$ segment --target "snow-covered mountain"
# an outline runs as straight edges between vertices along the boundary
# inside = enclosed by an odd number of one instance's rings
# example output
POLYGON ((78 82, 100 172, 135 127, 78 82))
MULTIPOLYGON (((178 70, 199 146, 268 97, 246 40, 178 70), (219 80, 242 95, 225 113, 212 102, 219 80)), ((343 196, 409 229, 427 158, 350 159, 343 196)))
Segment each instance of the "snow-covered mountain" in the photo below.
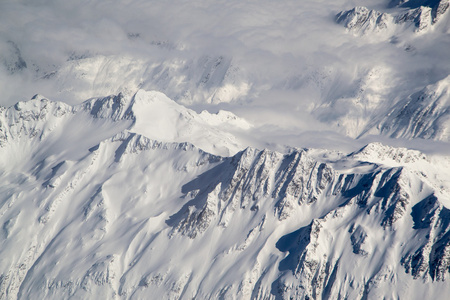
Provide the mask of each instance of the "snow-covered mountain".
POLYGON ((342 11, 336 15, 336 21, 348 29, 348 30, 357 34, 367 34, 377 32, 381 32, 392 35, 396 30, 413 27, 415 32, 422 32, 426 30, 430 30, 436 23, 442 19, 447 18, 448 11, 450 4, 450 0, 440 0, 436 1, 391 1, 390 6, 398 6, 406 8, 408 10, 401 10, 394 13, 382 12, 364 7, 360 6, 347 11, 342 11))
POLYGON ((39 1, 19 0, 0 3, 0 299, 446 299, 450 292, 450 35, 450 0, 419 0, 315 1, 237 1, 184 0, 164 1, 39 1))
POLYGON ((30 143, 29 139, 36 136, 40 138, 39 143, 70 143, 66 139, 72 136, 95 135, 91 130, 96 130, 95 126, 106 126, 111 123, 111 131, 116 127, 146 136, 164 142, 170 141, 177 142, 189 142, 210 152, 227 156, 235 153, 243 147, 229 131, 244 131, 250 129, 252 125, 229 112, 221 111, 215 115, 204 111, 200 115, 180 105, 158 92, 146 92, 141 90, 131 97, 127 97, 122 94, 101 98, 89 100, 75 107, 59 102, 53 102, 40 95, 35 95, 31 101, 21 102, 9 108, 2 108, 0 136, 0 142, 5 145, 18 140, 25 140, 25 144, 30 143), (90 119, 86 125, 80 127, 77 123, 86 118, 90 119), (94 121, 90 120, 91 116, 94 121))
MULTIPOLYGON (((37 96, 33 99, 2 110, 1 177, 1 196, 0 221, 3 225, 0 253, 0 297, 5 299, 118 298, 241 298, 249 299, 394 297, 420 299, 423 295, 439 297, 450 292, 448 283, 450 258, 449 246, 450 164, 448 157, 428 156, 416 151, 373 144, 351 154, 325 150, 293 149, 287 153, 248 148, 230 157, 208 154, 190 143, 164 142, 148 138, 144 134, 157 135, 165 123, 156 117, 152 126, 144 126, 142 118, 150 115, 156 104, 165 116, 175 112, 181 120, 181 127, 202 126, 200 116, 182 109, 159 93, 140 91, 130 99, 119 96, 90 100, 79 106, 74 107, 37 96)), ((219 126, 228 121, 219 115, 208 118, 220 119, 219 126)), ((215 132, 204 124, 202 130, 215 132)))
MULTIPOLYGON (((448 0, 432 1, 367 1, 356 7, 342 0, 330 1, 326 7, 312 1, 297 3, 291 1, 277 2, 265 1, 258 7, 234 1, 228 2, 219 9, 209 1, 201 0, 196 6, 181 0, 178 6, 157 2, 125 4, 114 3, 106 8, 96 1, 80 6, 55 0, 53 5, 33 5, 26 1, 5 5, 0 16, 5 25, 0 31, 0 87, 3 92, 3 105, 8 106, 19 100, 24 101, 34 94, 40 93, 55 100, 77 105, 86 99, 120 94, 133 95, 140 89, 160 91, 178 103, 200 112, 205 109, 211 112, 227 110, 246 119, 257 127, 270 125, 277 130, 277 135, 290 136, 312 131, 331 131, 354 138, 360 136, 382 116, 388 114, 396 104, 426 86, 437 84, 450 74, 450 66, 447 53, 450 25, 448 0), (178 16, 170 23, 161 11, 178 16)), ((303 146, 299 141, 295 146, 303 146)))
POLYGON ((450 76, 435 84, 428 86, 397 103, 386 114, 381 116, 382 120, 376 120, 377 124, 375 125, 376 129, 369 126, 368 132, 385 134, 392 137, 434 139, 445 141, 450 141, 450 82, 450 76))

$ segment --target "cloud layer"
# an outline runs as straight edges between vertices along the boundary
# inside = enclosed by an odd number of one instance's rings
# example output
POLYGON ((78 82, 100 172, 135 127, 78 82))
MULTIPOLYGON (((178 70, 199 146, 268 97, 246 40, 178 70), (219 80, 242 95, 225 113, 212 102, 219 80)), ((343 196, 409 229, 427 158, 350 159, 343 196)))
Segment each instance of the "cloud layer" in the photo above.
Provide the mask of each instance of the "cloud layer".
POLYGON ((294 1, 290 0, 278 1, 261 0, 257 1, 138 1, 45 1, 37 1, 18 1, 1 4, 0 58, 3 62, 0 74, 1 105, 10 105, 19 100, 29 99, 33 94, 41 93, 52 99, 75 104, 89 98, 126 91, 132 93, 138 88, 160 90, 179 102, 198 110, 207 109, 214 112, 220 109, 230 110, 263 128, 269 128, 273 137, 289 136, 285 143, 301 146, 309 132, 323 132, 322 138, 332 144, 336 141, 327 134, 356 136, 372 116, 406 96, 446 77, 450 72, 450 65, 445 49, 450 49, 450 40, 441 37, 448 36, 448 17, 430 33, 421 35, 405 32, 398 36, 375 36, 356 37, 334 22, 334 16, 340 11, 361 5, 386 11, 388 1, 294 1), (26 68, 14 68, 26 62, 26 68))

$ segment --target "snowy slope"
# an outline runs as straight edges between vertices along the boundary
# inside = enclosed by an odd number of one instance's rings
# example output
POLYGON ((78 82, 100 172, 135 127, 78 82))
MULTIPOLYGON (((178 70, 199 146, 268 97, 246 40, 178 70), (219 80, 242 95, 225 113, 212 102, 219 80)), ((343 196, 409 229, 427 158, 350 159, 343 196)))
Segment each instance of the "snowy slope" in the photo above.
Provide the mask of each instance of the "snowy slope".
POLYGON ((248 148, 231 157, 222 157, 209 154, 188 143, 162 142, 131 131, 139 126, 139 113, 152 109, 156 103, 169 110, 174 109, 161 94, 141 91, 129 101, 121 96, 90 100, 77 108, 38 97, 2 111, 0 220, 3 225, 0 252, 0 296, 6 299, 75 299, 98 298, 108 299, 151 298, 167 299, 194 298, 282 299, 287 298, 370 298, 389 297, 415 299, 426 297, 440 298, 450 292, 448 283, 450 258, 449 252, 450 162, 448 157, 427 156, 417 151, 372 144, 350 154, 324 150, 292 149, 288 154, 248 148), (68 135, 69 128, 78 128, 68 135))
MULTIPOLYGON (((60 102, 53 102, 40 95, 35 95, 31 101, 20 102, 7 109, 2 107, 3 119, 3 124, 0 128, 0 142, 6 144, 10 141, 15 141, 39 136, 38 142, 55 143, 59 145, 70 144, 70 139, 85 136, 89 139, 96 139, 96 130, 102 130, 111 124, 111 130, 116 130, 115 128, 127 129, 131 132, 145 135, 150 138, 166 142, 189 142, 210 152, 226 156, 233 154, 245 147, 239 141, 231 132, 239 132, 244 133, 253 126, 229 112, 221 111, 216 114, 211 114, 205 111, 199 114, 176 103, 163 94, 155 91, 149 92, 141 90, 131 96, 118 95, 92 99, 74 107, 60 102), (78 121, 87 118, 86 122, 78 121), (46 141, 49 135, 50 142, 46 141), (95 129, 98 125, 101 129, 95 129), (82 123, 81 127, 76 125, 82 123)), ((25 145, 32 142, 27 140, 25 145)), ((22 147, 22 143, 17 146, 22 147)), ((106 134, 110 133, 109 129, 106 134)))
MULTIPOLYGON (((342 126, 349 135, 359 138, 368 134, 383 135, 396 138, 415 139, 429 139, 443 141, 448 141, 448 72, 439 73, 430 83, 424 86, 422 82, 433 72, 437 71, 439 63, 428 66, 430 71, 414 73, 406 80, 416 83, 403 91, 399 86, 404 85, 405 81, 394 76, 392 68, 382 64, 377 68, 373 68, 367 76, 360 76, 362 84, 358 85, 359 91, 350 96, 333 102, 351 106, 349 112, 335 121, 338 126, 342 126)), ((430 50, 440 40, 447 40, 449 27, 449 0, 440 1, 391 1, 389 7, 380 11, 359 6, 347 11, 342 11, 336 15, 336 22, 344 27, 350 32, 369 43, 376 45, 388 42, 392 46, 402 50, 413 58, 409 64, 420 64, 424 61, 424 49, 430 50)), ((445 54, 440 59, 443 65, 448 61, 445 54)))
POLYGON ((85 102, 75 109, 88 111, 97 118, 119 120, 133 119, 133 124, 128 128, 131 132, 142 134, 150 138, 165 142, 188 142, 212 153, 228 156, 235 153, 244 147, 231 132, 244 132, 250 129, 253 125, 227 111, 220 111, 216 114, 211 114, 205 111, 199 114, 175 102, 160 92, 140 90, 132 96, 125 96, 121 94, 104 98, 93 99, 85 102))
POLYGON ((376 130, 374 124, 369 125, 368 131, 372 133, 378 132, 392 137, 434 139, 445 141, 450 141, 450 134, 449 130, 450 126, 450 76, 411 95, 405 99, 397 103, 384 115, 377 119, 376 130))
POLYGON ((18 0, 0 3, 0 299, 433 299, 447 299, 450 294, 450 108, 450 0, 281 1, 199 0, 154 1, 85 1, 81 4, 63 0, 41 1, 18 0))

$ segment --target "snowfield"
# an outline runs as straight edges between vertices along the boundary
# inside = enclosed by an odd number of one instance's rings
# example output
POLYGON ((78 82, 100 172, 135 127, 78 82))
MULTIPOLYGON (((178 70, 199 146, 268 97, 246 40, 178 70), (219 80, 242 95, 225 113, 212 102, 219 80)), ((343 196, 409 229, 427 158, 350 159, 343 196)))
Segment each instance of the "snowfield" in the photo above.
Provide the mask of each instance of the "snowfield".
POLYGON ((207 0, 82 2, 20 0, 0 4, 0 212, 0 299, 437 299, 447 299, 450 290, 450 0, 285 1, 217 1, 207 0))
MULTIPOLYGON (((198 140, 194 129, 190 142, 170 142, 151 139, 138 132, 143 130, 150 136, 161 134, 169 136, 173 128, 164 126, 168 120, 152 115, 157 111, 169 115, 174 111, 182 127, 174 132, 183 133, 183 128, 195 128, 203 118, 181 108, 161 93, 140 91, 129 101, 120 96, 90 100, 74 107, 37 96, 30 100, 2 110, 0 219, 3 225, 0 267, 2 271, 0 294, 2 298, 34 298, 38 299, 85 298, 281 298, 397 297, 415 299, 431 295, 439 296, 450 292, 448 283, 450 259, 450 160, 448 156, 428 156, 418 151, 391 147, 375 143, 349 154, 324 150, 291 149, 288 153, 247 148, 230 157, 210 154, 193 145, 205 141, 198 140), (148 116, 153 116, 151 124, 143 126, 148 116)), ((223 147, 235 148, 225 134, 212 136, 223 147)), ((228 118, 203 129, 213 135, 228 118)))

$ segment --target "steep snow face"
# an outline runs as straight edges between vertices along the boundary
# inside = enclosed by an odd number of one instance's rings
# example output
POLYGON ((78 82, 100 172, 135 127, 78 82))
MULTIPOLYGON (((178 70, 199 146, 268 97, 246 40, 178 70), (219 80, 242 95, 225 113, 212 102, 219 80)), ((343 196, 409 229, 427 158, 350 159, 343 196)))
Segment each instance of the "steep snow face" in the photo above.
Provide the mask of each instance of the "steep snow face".
POLYGON ((18 1, 2 4, 0 11, 0 105, 40 91, 66 103, 51 101, 42 96, 7 107, 0 106, 0 299, 391 299, 445 299, 450 293, 450 207, 449 108, 450 66, 448 58, 450 23, 449 0, 407 0, 350 2, 346 0, 320 1, 203 1, 110 1, 87 1, 80 5, 63 0, 38 2, 18 1), (422 139, 428 144, 442 146, 447 157, 372 142, 356 152, 354 145, 384 139, 373 134, 389 136, 401 145, 413 146, 408 139, 422 139), (306 140, 331 149, 352 148, 345 153, 331 150, 292 148, 306 140), (274 141, 281 143, 264 150, 256 149, 274 141))
MULTIPOLYGON (((369 135, 384 135, 394 138, 417 139, 430 139, 448 142, 449 138, 448 133, 448 91, 449 81, 447 72, 442 73, 426 86, 419 82, 407 91, 392 93, 396 88, 396 84, 404 84, 402 80, 395 77, 392 69, 382 64, 378 69, 379 77, 368 76, 361 76, 361 82, 366 84, 359 84, 360 91, 357 96, 343 97, 332 102, 332 108, 339 104, 351 107, 341 117, 336 119, 333 123, 344 130, 346 134, 358 138, 369 135)), ((449 0, 441 1, 392 1, 387 9, 382 12, 364 7, 356 7, 350 10, 341 12, 336 15, 336 22, 342 25, 359 38, 375 45, 388 41, 391 45, 414 55, 419 53, 413 44, 423 48, 424 42, 442 34, 447 35, 448 29, 448 15, 449 0), (414 28, 414 32, 406 29, 410 27, 414 28)), ((321 116, 321 107, 317 110, 321 116)))
POLYGON ((450 141, 450 134, 449 130, 450 126, 450 76, 434 84, 426 87, 420 91, 410 95, 405 99, 395 104, 386 115, 375 121, 376 125, 370 124, 367 131, 373 133, 378 132, 393 137, 433 139, 444 141, 450 141))
POLYGON ((206 111, 199 114, 178 104, 161 93, 153 92, 145 92, 141 90, 134 95, 133 102, 131 110, 136 120, 131 130, 138 133, 157 140, 164 141, 189 142, 209 152, 227 156, 232 155, 243 148, 242 144, 229 132, 238 131, 244 132, 252 127, 248 122, 240 118, 229 112, 222 111, 216 114, 211 114, 206 111))
MULTIPOLYGON (((239 132, 244 133, 253 126, 229 112, 223 111, 216 114, 211 114, 205 111, 199 114, 176 103, 160 92, 147 92, 140 90, 133 96, 118 95, 89 100, 77 106, 73 107, 63 103, 51 101, 37 94, 31 101, 21 102, 9 108, 1 108, 0 123, 0 145, 8 146, 17 145, 18 150, 14 154, 20 162, 19 154, 27 151, 24 147, 32 147, 31 143, 39 143, 45 140, 49 143, 55 143, 48 149, 56 149, 78 137, 87 136, 87 143, 98 138, 96 132, 108 134, 126 129, 135 133, 144 134, 150 138, 168 142, 189 142, 210 152, 226 156, 232 155, 245 147, 240 142, 231 132, 239 132)), ((86 143, 81 145, 86 148, 86 143)))
MULTIPOLYGON (((313 110, 313 115, 323 122, 329 123, 335 128, 337 128, 346 135, 355 138, 357 138, 365 128, 369 125, 373 118, 379 114, 385 114, 385 99, 390 97, 390 91, 395 82, 391 68, 388 66, 381 64, 378 66, 364 71, 359 74, 359 79, 355 84, 355 89, 350 92, 342 94, 339 98, 329 102, 325 102, 313 110)), ((336 87, 326 92, 332 94, 338 88, 336 87)))
POLYGON ((446 157, 427 156, 417 151, 372 144, 350 154, 321 150, 293 149, 288 153, 248 148, 228 158, 209 154, 189 143, 167 142, 150 139, 142 134, 157 135, 159 118, 152 110, 157 108, 169 115, 188 117, 198 124, 212 120, 209 125, 239 122, 228 114, 198 115, 179 107, 158 93, 141 91, 130 99, 122 95, 91 100, 75 107, 50 101, 40 96, 2 111, 2 142, 0 150, 0 223, 3 229, 0 234, 0 296, 7 299, 126 298, 234 298, 247 299, 395 297, 417 299, 429 294, 437 298, 449 293, 449 254, 450 160, 446 157), (76 128, 78 133, 63 137, 67 128, 76 128), (139 119, 148 114, 156 123, 139 119))
POLYGON ((212 163, 218 159, 202 152, 187 144, 164 144, 131 133, 116 135, 92 148, 81 158, 74 161, 65 155, 55 156, 36 162, 32 160, 24 163, 34 169, 21 168, 1 175, 5 183, 2 187, 2 215, 5 219, 2 241, 2 257, 9 257, 2 261, 1 296, 8 299, 25 297, 48 298, 87 297, 114 298, 120 288, 120 279, 124 273, 122 268, 130 269, 137 261, 135 256, 147 248, 143 247, 149 233, 147 229, 161 226, 169 212, 167 199, 178 199, 182 193, 173 186, 179 187, 186 179, 186 175, 190 178, 208 162, 212 163), (49 287, 35 294, 33 286, 49 287), (109 246, 105 239, 110 236, 109 246), (144 174, 151 169, 150 176, 144 174))
POLYGON ((13 170, 22 166, 30 159, 30 150, 34 153, 32 159, 36 162, 53 156, 66 155, 76 160, 83 156, 88 149, 96 144, 100 140, 108 137, 113 134, 121 131, 132 125, 130 119, 122 122, 115 122, 111 118, 105 119, 94 118, 87 112, 83 111, 77 112, 77 108, 60 102, 53 102, 37 94, 31 101, 20 102, 9 108, 0 108, 0 149, 2 153, 0 160, 2 170, 13 170))
POLYGON ((211 114, 205 111, 199 114, 175 102, 160 92, 139 90, 134 96, 128 96, 120 95, 88 100, 76 109, 90 112, 95 118, 110 119, 115 121, 126 120, 131 120, 132 124, 128 129, 132 132, 144 135, 149 138, 167 142, 189 142, 209 152, 227 156, 232 155, 245 147, 240 142, 231 132, 239 132, 244 133, 251 128, 251 124, 229 112, 223 111, 216 114, 211 114))

